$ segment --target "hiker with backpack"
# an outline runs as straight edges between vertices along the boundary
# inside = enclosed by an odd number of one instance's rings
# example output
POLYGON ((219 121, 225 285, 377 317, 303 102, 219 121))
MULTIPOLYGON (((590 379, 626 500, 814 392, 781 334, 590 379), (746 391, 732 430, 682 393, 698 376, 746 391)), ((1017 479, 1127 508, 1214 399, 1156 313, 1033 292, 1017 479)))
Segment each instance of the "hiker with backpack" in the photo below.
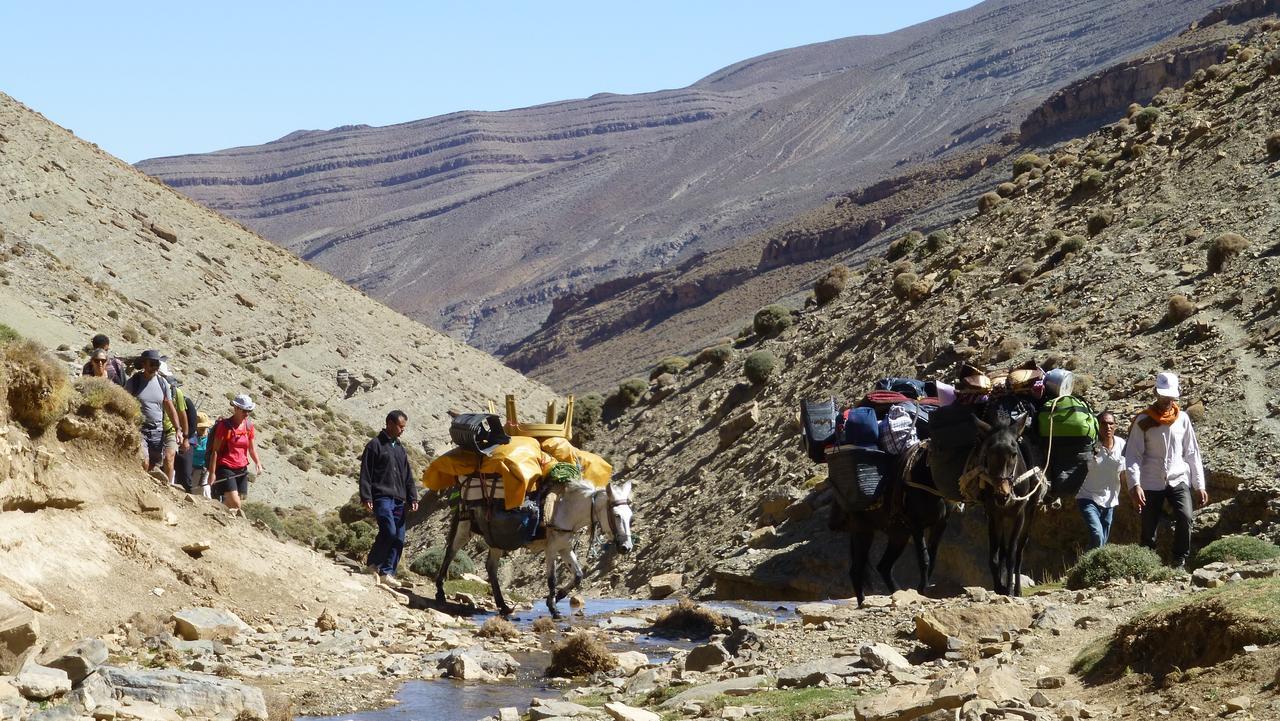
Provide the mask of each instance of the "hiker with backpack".
MULTIPOLYGON (((167 357, 162 357, 158 373, 170 389, 177 418, 175 422, 167 418, 163 422, 164 438, 164 467, 170 485, 181 485, 185 490, 186 484, 179 484, 180 466, 189 458, 190 444, 191 418, 188 414, 188 405, 185 397, 180 388, 180 384, 170 368, 167 357)), ((189 469, 185 475, 189 479, 189 469)))
POLYGON ((255 463, 257 475, 264 471, 256 447, 254 424, 250 417, 256 406, 248 394, 239 394, 231 402, 231 413, 229 417, 220 419, 211 427, 206 453, 207 467, 213 471, 213 495, 218 496, 231 511, 232 515, 243 515, 241 505, 248 493, 248 464, 250 459, 255 463))
POLYGON ((82 376, 98 376, 105 377, 123 387, 129 374, 122 360, 110 354, 110 338, 103 334, 97 334, 91 340, 92 349, 90 359, 82 369, 82 376))
POLYGON ((359 494, 365 509, 375 515, 378 531, 366 561, 370 571, 376 574, 378 584, 393 589, 401 587, 395 577, 405 540, 407 512, 415 512, 419 507, 415 484, 406 453, 400 439, 407 425, 407 415, 401 410, 393 410, 386 416, 384 429, 367 444, 360 457, 359 494))
POLYGON ((196 430, 192 450, 192 477, 191 494, 200 493, 206 498, 212 498, 211 486, 212 478, 207 469, 209 432, 213 425, 213 420, 204 412, 197 412, 196 430))
POLYGON ((1125 475, 1124 440, 1115 436, 1117 422, 1114 414, 1107 409, 1097 415, 1098 429, 1098 439, 1093 445, 1084 481, 1076 496, 1077 505, 1084 519, 1090 540, 1088 550, 1101 547, 1108 542, 1115 509, 1119 504, 1122 481, 1125 475))
POLYGON ((1184 570, 1189 554, 1194 496, 1202 507, 1208 503, 1202 460, 1197 438, 1190 419, 1176 402, 1180 395, 1180 381, 1174 373, 1165 371, 1156 376, 1155 401, 1133 421, 1125 451, 1125 461, 1129 489, 1136 508, 1141 514, 1141 544, 1155 550, 1157 531, 1163 516, 1165 504, 1169 505, 1174 520, 1174 539, 1171 566, 1184 570))
MULTIPOLYGON (((160 465, 165 456, 164 450, 167 444, 165 429, 166 422, 175 428, 182 426, 172 399, 172 389, 160 374, 162 357, 158 350, 145 350, 140 358, 141 369, 129 378, 124 385, 125 389, 139 401, 142 413, 141 446, 144 471, 150 472, 160 465)), ((172 464, 163 466, 166 479, 172 479, 172 464)))

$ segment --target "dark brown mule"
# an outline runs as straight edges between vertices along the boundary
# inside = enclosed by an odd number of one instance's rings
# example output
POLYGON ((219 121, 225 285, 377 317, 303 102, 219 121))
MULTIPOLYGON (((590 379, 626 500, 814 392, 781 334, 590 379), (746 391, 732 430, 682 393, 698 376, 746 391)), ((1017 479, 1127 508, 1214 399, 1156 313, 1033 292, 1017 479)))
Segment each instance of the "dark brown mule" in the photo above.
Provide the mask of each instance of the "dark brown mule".
POLYGON ((1020 419, 989 424, 978 419, 978 442, 975 459, 982 478, 979 496, 988 518, 989 536, 989 560, 994 589, 997 593, 1016 597, 1020 595, 1023 553, 1029 537, 1032 520, 1047 490, 1044 474, 1037 468, 1029 469, 1020 448, 1020 438, 1032 419, 1029 415, 1020 419))
POLYGON ((877 532, 886 533, 888 539, 884 552, 875 568, 891 594, 899 588, 893 574, 893 568, 909 541, 913 539, 919 572, 918 590, 923 592, 930 584, 936 561, 938 549, 949 515, 949 506, 941 496, 929 490, 933 485, 926 454, 920 445, 905 455, 903 462, 894 464, 895 471, 880 507, 870 510, 847 512, 838 505, 832 511, 844 513, 843 524, 837 517, 832 525, 849 531, 851 535, 851 559, 850 576, 860 608, 865 600, 865 577, 870 548, 877 532))

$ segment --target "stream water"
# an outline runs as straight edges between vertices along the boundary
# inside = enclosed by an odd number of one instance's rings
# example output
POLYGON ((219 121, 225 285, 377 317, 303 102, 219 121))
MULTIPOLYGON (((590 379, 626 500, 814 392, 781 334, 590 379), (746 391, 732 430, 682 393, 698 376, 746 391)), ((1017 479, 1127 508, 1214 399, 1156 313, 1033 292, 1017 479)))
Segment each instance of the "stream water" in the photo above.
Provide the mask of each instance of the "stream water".
MULTIPOLYGON (((516 678, 497 683, 471 683, 447 679, 406 682, 396 694, 397 705, 388 708, 323 717, 299 717, 297 721, 475 721, 494 714, 503 706, 514 706, 524 710, 532 698, 555 698, 561 693, 547 686, 544 675, 551 655, 546 652, 513 654, 522 667, 516 678)), ((582 628, 612 625, 620 630, 636 630, 636 637, 628 642, 610 644, 615 651, 638 650, 647 654, 652 662, 665 661, 676 650, 688 648, 695 644, 689 641, 646 634, 638 623, 634 629, 610 619, 626 618, 625 612, 670 605, 675 601, 651 601, 628 599, 587 599, 585 607, 567 616, 573 627, 582 628)), ((749 622, 786 617, 794 612, 794 603, 710 602, 702 605, 749 622)), ((537 618, 548 615, 544 604, 539 603, 533 609, 519 612, 510 619, 519 628, 526 631, 537 618)), ((489 615, 477 615, 474 620, 481 624, 489 615)))

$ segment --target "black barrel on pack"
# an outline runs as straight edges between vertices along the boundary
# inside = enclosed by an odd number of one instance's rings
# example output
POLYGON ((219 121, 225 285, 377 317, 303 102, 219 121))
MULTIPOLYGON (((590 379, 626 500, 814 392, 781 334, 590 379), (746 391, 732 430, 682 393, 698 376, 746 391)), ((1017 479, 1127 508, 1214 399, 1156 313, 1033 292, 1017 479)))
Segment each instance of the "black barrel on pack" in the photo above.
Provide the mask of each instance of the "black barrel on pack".
POLYGON ((819 401, 801 401, 802 434, 808 456, 816 463, 826 462, 825 454, 826 446, 834 441, 838 412, 837 405, 834 398, 819 401))
POLYGON ((944 497, 951 500, 962 500, 959 488, 959 480, 965 469, 965 465, 977 442, 977 414, 982 411, 981 406, 965 405, 951 405, 937 408, 930 414, 929 425, 930 436, 928 452, 928 462, 935 486, 944 497))
POLYGON ((519 506, 509 510, 504 509, 500 500, 494 501, 494 507, 486 513, 478 514, 479 529, 487 545, 506 551, 514 551, 522 548, 533 540, 538 528, 540 519, 538 506, 534 501, 527 499, 519 506))
POLYGON ((504 430, 498 415, 474 413, 475 414, 460 414, 453 419, 450 428, 450 436, 453 443, 460 448, 482 453, 492 447, 509 443, 511 439, 504 430))
POLYGON ((863 511, 874 505, 886 488, 892 466, 892 457, 883 451, 855 446, 836 446, 828 450, 826 457, 828 468, 828 481, 835 493, 836 500, 844 510, 852 512, 863 511))

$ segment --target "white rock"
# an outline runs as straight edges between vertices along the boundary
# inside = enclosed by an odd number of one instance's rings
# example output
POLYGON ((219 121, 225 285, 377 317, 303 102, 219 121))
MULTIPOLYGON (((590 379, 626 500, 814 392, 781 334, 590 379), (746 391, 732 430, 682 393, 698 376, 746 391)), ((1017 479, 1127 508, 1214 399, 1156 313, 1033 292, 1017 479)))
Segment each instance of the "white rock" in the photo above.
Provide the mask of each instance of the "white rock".
POLYGON ((71 691, 72 684, 66 672, 59 669, 54 669, 33 664, 28 664, 14 679, 14 684, 22 695, 28 699, 35 701, 44 701, 71 691))
POLYGON ((233 613, 224 609, 217 609, 205 607, 185 608, 175 613, 171 619, 175 624, 175 634, 186 640, 225 639, 240 633, 248 633, 253 630, 233 613))
POLYGON ((661 717, 657 714, 646 710, 634 707, 618 702, 607 702, 604 707, 607 714, 617 721, 661 721, 661 717))

